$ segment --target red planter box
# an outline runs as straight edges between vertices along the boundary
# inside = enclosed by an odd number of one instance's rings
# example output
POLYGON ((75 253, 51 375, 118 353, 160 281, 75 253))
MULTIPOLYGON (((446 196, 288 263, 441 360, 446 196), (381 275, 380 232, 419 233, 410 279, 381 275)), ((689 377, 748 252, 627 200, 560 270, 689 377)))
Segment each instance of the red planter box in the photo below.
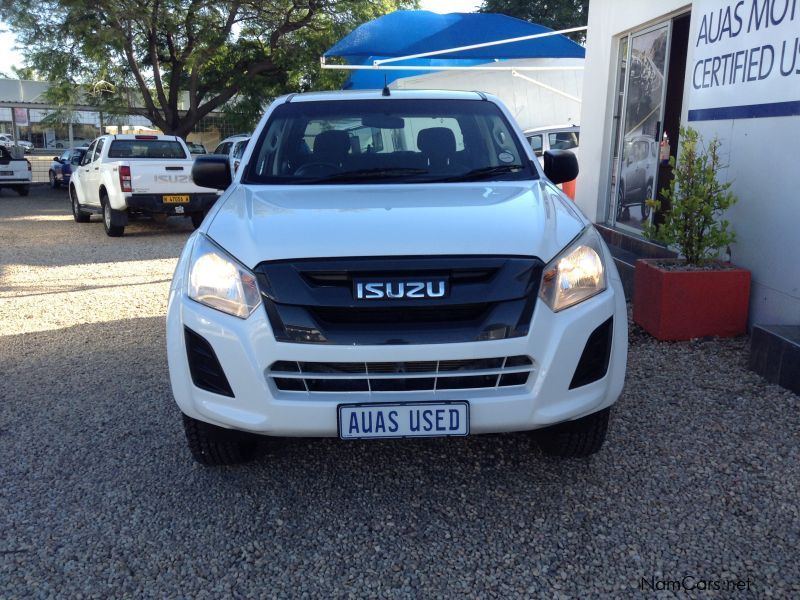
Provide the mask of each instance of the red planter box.
POLYGON ((659 340, 683 340, 708 336, 731 337, 746 333, 750 286, 750 271, 736 267, 722 270, 698 271, 665 270, 656 264, 670 261, 663 259, 639 259, 636 264, 634 286, 633 320, 659 340))

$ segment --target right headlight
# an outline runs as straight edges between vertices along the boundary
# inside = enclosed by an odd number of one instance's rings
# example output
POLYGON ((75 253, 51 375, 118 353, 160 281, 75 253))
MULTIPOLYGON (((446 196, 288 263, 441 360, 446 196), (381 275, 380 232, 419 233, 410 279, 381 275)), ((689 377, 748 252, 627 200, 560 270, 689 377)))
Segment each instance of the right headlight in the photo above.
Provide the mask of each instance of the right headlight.
POLYGON ((244 319, 248 318, 259 305, 261 301, 255 275, 205 235, 199 233, 192 251, 189 272, 188 295, 191 299, 222 312, 244 319))
POLYGON ((602 246, 599 235, 593 226, 588 226, 581 235, 558 255, 545 267, 539 291, 539 297, 555 312, 571 307, 605 290, 607 285, 602 246))

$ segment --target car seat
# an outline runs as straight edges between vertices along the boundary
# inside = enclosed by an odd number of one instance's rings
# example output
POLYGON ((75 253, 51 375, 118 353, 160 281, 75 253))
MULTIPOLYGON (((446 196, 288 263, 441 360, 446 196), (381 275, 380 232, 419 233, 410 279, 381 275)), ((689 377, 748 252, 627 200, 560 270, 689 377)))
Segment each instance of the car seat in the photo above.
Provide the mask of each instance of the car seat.
POLYGON ((417 145, 425 158, 428 167, 441 171, 448 171, 458 169, 455 163, 456 151, 456 143, 454 134, 451 129, 444 127, 434 127, 421 130, 418 134, 417 139, 417 145))
POLYGON ((346 131, 336 130, 323 131, 315 137, 313 144, 313 161, 323 163, 341 166, 345 159, 350 149, 350 136, 346 131))

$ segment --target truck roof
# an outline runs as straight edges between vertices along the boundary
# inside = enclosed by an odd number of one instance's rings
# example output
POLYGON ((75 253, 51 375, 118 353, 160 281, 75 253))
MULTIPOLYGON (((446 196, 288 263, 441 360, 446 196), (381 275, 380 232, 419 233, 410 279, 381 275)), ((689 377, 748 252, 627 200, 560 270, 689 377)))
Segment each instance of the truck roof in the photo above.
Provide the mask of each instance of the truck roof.
POLYGON ((118 140, 165 140, 174 141, 179 139, 178 136, 161 134, 108 134, 108 137, 118 140))
MULTIPOLYGON (((383 92, 379 90, 344 90, 298 93, 284 96, 280 99, 293 102, 349 100, 384 99, 383 92)), ((391 89, 389 98, 416 99, 474 100, 484 100, 491 95, 478 91, 438 90, 423 90, 391 89)))

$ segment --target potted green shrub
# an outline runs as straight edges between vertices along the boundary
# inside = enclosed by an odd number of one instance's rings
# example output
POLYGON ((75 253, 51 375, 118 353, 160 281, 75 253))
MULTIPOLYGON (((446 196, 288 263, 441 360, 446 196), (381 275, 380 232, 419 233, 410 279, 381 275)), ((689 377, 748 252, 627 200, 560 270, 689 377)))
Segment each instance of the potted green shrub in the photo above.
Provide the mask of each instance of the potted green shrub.
MULTIPOLYGON (((698 131, 682 127, 679 160, 670 159, 674 178, 662 192, 669 205, 660 224, 646 226, 644 232, 647 237, 676 248, 682 258, 638 260, 636 266, 633 311, 634 321, 659 340, 681 340, 709 336, 735 336, 745 333, 749 306, 750 272, 719 259, 721 252, 732 244, 736 238, 722 214, 737 201, 728 182, 720 182, 721 159, 719 154, 720 142, 715 138, 703 149, 698 131)), ((661 201, 650 199, 647 204, 658 211, 661 201)))

